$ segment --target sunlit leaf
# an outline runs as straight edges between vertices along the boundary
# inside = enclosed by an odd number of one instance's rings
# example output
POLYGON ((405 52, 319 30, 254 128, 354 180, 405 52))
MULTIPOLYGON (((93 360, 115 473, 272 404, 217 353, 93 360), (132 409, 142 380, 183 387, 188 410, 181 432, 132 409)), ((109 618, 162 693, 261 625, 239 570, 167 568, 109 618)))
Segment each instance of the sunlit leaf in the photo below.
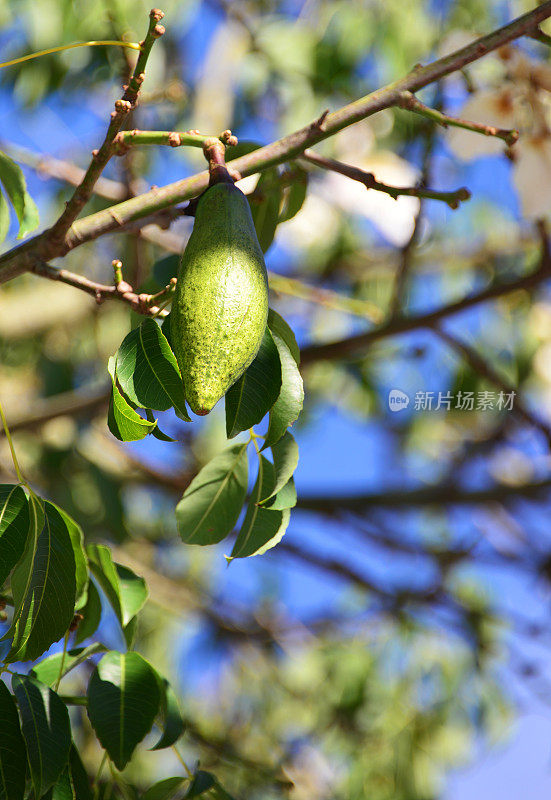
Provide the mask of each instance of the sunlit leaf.
POLYGON ((108 649, 102 643, 95 643, 86 647, 73 648, 64 654, 61 652, 49 656, 33 666, 32 673, 35 678, 44 684, 53 687, 61 674, 63 676, 84 662, 93 655, 104 652, 108 649))
POLYGON ((290 351, 297 365, 300 365, 300 351, 293 331, 284 318, 270 307, 268 314, 268 326, 272 333, 278 335, 284 342, 290 351))
POLYGON ((294 479, 291 477, 287 483, 275 494, 274 494, 267 500, 261 504, 261 507, 271 510, 281 510, 290 509, 296 506, 297 500, 297 494, 294 479))
POLYGON ((4 195, 0 189, 0 244, 5 240, 9 232, 10 220, 9 207, 4 195))
POLYGON ((279 352, 282 371, 282 382, 280 394, 270 411, 269 426, 263 447, 263 449, 278 442, 284 434, 288 427, 296 421, 302 409, 304 396, 303 382, 296 361, 288 347, 278 333, 272 331, 273 338, 279 352))
POLYGON ((0 179, 18 218, 19 224, 18 238, 22 238, 29 232, 33 230, 38 226, 39 220, 38 210, 34 201, 27 191, 25 178, 20 167, 4 153, 0 151, 0 179))
POLYGON ((184 387, 176 359, 162 330, 153 319, 148 318, 129 333, 123 341, 116 355, 116 377, 124 393, 130 401, 140 407, 164 411, 174 406, 182 416, 187 415, 184 387))
POLYGON ((64 635, 73 619, 76 593, 76 570, 73 544, 66 520, 52 503, 45 501, 43 512, 38 507, 38 502, 32 499, 32 520, 24 556, 14 571, 11 581, 15 605, 14 618, 8 636, 13 635, 12 647, 5 661, 34 660, 64 635), (41 529, 37 536, 38 527, 41 522, 41 529))
POLYGON ((123 442, 140 440, 146 437, 155 426, 156 422, 152 423, 142 418, 126 401, 119 391, 114 382, 113 384, 108 416, 108 424, 110 432, 118 439, 123 442))
POLYGON ((110 549, 103 545, 92 544, 87 547, 90 568, 94 576, 110 603, 121 625, 123 632, 143 606, 148 596, 148 590, 144 579, 125 566, 113 562, 110 549))
POLYGON ((8 485, 0 485, 0 588, 23 554, 29 529, 30 519, 28 503, 25 493, 20 486, 8 485))
POLYGON ((275 484, 275 472, 273 466, 262 454, 259 458, 259 469, 257 479, 249 500, 246 514, 230 558, 241 558, 261 554, 277 544, 283 536, 289 523, 290 515, 289 508, 282 511, 267 509, 257 504, 263 495, 270 496, 275 484))
MULTIPOLYGON (((278 442, 271 446, 275 475, 275 484, 269 497, 276 495, 289 481, 296 469, 299 458, 299 454, 298 447, 292 435, 287 431, 284 435, 278 442)), ((264 504, 269 498, 264 496, 260 502, 264 504)))
POLYGON ((201 545, 213 544, 222 540, 233 528, 236 523, 246 495, 248 474, 247 443, 241 443, 225 449, 204 466, 190 484, 176 508, 176 517, 180 534, 184 542, 201 545))
POLYGON ((84 538, 82 530, 78 524, 62 509, 52 503, 59 513, 67 526, 71 539, 75 561, 76 597, 76 603, 77 607, 80 600, 83 599, 88 585, 88 566, 86 554, 84 548, 84 538))
POLYGON ((159 710, 160 692, 155 672, 149 664, 136 652, 120 653, 113 651, 103 657, 90 679, 88 687, 88 716, 100 742, 118 769, 122 771, 130 759, 137 745, 149 731, 159 710))

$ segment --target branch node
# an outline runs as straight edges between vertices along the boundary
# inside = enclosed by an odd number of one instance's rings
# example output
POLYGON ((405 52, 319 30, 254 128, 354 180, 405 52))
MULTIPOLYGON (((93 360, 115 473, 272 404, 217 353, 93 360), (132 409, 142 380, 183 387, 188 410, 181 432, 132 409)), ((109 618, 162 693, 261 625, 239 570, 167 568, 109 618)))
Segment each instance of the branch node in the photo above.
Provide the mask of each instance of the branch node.
POLYGON ((209 186, 219 183, 234 183, 226 165, 225 158, 225 146, 218 138, 212 137, 207 137, 203 144, 203 151, 209 166, 209 186))
POLYGON ((325 128, 324 124, 326 119, 329 114, 329 109, 325 109, 318 119, 313 122, 311 127, 318 130, 324 132, 325 128))
POLYGON ((171 147, 179 147, 181 144, 181 138, 179 133, 175 132, 171 132, 168 138, 168 142, 171 147))
POLYGON ((232 134, 231 130, 227 129, 227 130, 223 131, 220 136, 220 140, 227 146, 235 146, 238 144, 238 140, 236 136, 232 134))

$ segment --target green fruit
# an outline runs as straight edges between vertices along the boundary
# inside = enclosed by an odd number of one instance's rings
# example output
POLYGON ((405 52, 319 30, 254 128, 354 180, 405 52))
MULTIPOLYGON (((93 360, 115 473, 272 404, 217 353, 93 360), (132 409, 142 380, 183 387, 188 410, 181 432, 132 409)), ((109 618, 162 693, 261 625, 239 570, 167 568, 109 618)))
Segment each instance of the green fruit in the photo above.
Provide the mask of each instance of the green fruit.
POLYGON ((207 414, 251 363, 260 347, 267 320, 268 306, 267 272, 246 196, 231 183, 219 183, 210 187, 200 199, 197 207, 193 231, 181 259, 171 316, 171 338, 184 382, 186 398, 192 410, 199 415, 207 414))

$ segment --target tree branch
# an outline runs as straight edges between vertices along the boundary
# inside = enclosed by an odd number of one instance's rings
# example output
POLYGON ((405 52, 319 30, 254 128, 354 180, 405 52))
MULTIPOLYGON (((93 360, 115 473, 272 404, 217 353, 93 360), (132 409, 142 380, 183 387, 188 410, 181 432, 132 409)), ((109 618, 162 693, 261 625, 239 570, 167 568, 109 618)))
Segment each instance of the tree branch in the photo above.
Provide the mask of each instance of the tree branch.
MULTIPOLYGON (((441 328, 434 330, 440 338, 463 357, 475 372, 499 388, 506 394, 517 393, 517 389, 498 374, 488 362, 467 344, 441 328)), ((537 417, 526 407, 521 399, 517 396, 515 400, 513 411, 517 416, 542 433, 551 447, 551 428, 537 417)))
MULTIPOLYGON (((42 277, 61 282, 84 291, 95 297, 97 303, 101 304, 107 297, 128 303, 135 312, 148 316, 166 316, 167 312, 163 311, 157 306, 153 304, 158 295, 138 294, 133 291, 131 286, 124 281, 111 285, 107 285, 98 283, 64 269, 57 269, 44 262, 40 262, 33 267, 32 272, 42 277)), ((166 290, 162 290, 163 296, 166 290)))
POLYGON ((94 186, 113 153, 115 138, 128 114, 136 104, 141 86, 145 77, 145 69, 153 44, 165 31, 164 27, 159 24, 164 15, 159 9, 152 9, 150 13, 150 20, 147 34, 143 42, 133 73, 121 99, 115 102, 115 110, 111 115, 110 123, 103 143, 98 151, 94 151, 92 160, 81 182, 74 192, 63 213, 47 234, 47 238, 53 242, 60 242, 64 239, 65 235, 93 193, 94 186))
POLYGON ((323 169, 336 172, 365 185, 368 190, 373 189, 387 194, 396 199, 400 196, 411 196, 419 198, 438 200, 447 203, 450 208, 455 209, 459 207, 460 202, 470 199, 471 195, 468 189, 463 187, 453 191, 440 191, 428 189, 421 186, 411 187, 396 187, 378 181, 373 174, 364 170, 318 154, 306 149, 298 161, 313 164, 323 169))
POLYGON ((436 109, 428 107, 419 100, 410 92, 403 92, 400 97, 398 103, 399 107, 416 113, 435 122, 445 128, 452 126, 464 129, 485 135, 502 139, 508 146, 512 146, 519 138, 519 132, 516 130, 501 129, 494 126, 485 125, 449 116, 436 109))
MULTIPOLYGON (((102 409, 108 402, 111 392, 111 386, 103 385, 98 387, 87 388, 76 391, 68 391, 46 398, 42 398, 34 401, 31 412, 20 416, 10 417, 10 433, 22 429, 35 429, 50 420, 62 416, 77 416, 102 409)), ((0 438, 4 432, 0 430, 0 438)))
POLYGON ((397 335, 421 328, 431 328, 441 320, 479 304, 493 300, 520 289, 531 289, 551 277, 551 259, 546 245, 544 245, 540 264, 536 270, 529 274, 509 283, 497 283, 478 293, 427 313, 409 317, 401 317, 390 320, 380 327, 349 338, 324 344, 311 345, 301 349, 301 364, 305 365, 319 360, 330 360, 345 357, 356 359, 361 358, 366 349, 375 342, 387 337, 397 335))
MULTIPOLYGON (((306 148, 331 136, 346 127, 384 109, 397 105, 403 92, 414 92, 464 67, 505 44, 535 31, 540 23, 551 16, 551 0, 547 0, 540 6, 499 29, 457 51, 426 66, 417 66, 406 76, 332 113, 324 114, 317 120, 298 131, 275 142, 232 161, 230 166, 244 176, 281 164, 300 155, 306 148)), ((156 211, 192 198, 204 190, 208 184, 208 172, 204 171, 194 176, 145 193, 74 223, 63 240, 53 242, 46 232, 31 239, 0 258, 0 283, 30 269, 34 263, 63 255, 76 246, 147 216, 156 211)))
POLYGON ((358 511, 376 507, 396 509, 400 508, 451 505, 476 505, 520 499, 538 499, 547 495, 551 490, 551 478, 519 486, 501 485, 493 486, 487 489, 473 490, 466 490, 451 484, 406 491, 394 491, 360 495, 361 494, 333 496, 300 496, 297 503, 297 508, 314 511, 335 512, 344 510, 351 511, 358 511))

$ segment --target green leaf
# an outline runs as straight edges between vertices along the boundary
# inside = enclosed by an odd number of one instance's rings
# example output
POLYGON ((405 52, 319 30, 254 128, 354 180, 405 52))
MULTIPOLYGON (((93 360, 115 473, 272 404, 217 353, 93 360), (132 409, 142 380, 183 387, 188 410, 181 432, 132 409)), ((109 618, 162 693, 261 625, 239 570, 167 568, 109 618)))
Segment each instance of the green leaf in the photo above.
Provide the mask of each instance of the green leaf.
POLYGON ((299 415, 303 405, 304 395, 303 382, 296 362, 290 350, 281 337, 272 330, 272 334, 279 353, 282 371, 282 382, 280 394, 270 411, 270 420, 267 435, 262 449, 275 444, 281 439, 288 427, 292 425, 299 415))
POLYGON ((185 796, 185 800, 191 800, 191 798, 197 797, 214 787, 216 783, 216 778, 210 773, 200 770, 195 775, 191 784, 185 796))
POLYGON ((75 563, 76 595, 76 604, 78 607, 79 601, 84 600, 88 584, 88 564, 86 554, 84 548, 84 538, 82 530, 78 524, 62 509, 52 503, 63 519, 69 532, 73 548, 75 563))
POLYGON ((190 484, 176 508, 176 516, 179 532, 184 542, 202 545, 212 544, 221 541, 233 528, 236 523, 246 495, 248 475, 247 443, 240 443, 225 449, 204 466, 190 484))
POLYGON ((113 651, 103 657, 93 674, 88 685, 88 716, 100 742, 119 770, 124 769, 137 745, 145 736, 151 728, 159 709, 160 693, 155 670, 136 652, 120 653, 113 651))
POLYGON ((142 800, 176 800, 176 798, 182 796, 177 791, 187 782, 188 778, 176 777, 171 777, 160 781, 151 786, 142 797, 142 800))
POLYGON ((195 775, 193 780, 189 788, 184 797, 184 800, 188 800, 202 795, 206 792, 209 792, 209 797, 213 800, 235 800, 222 787, 213 774, 200 770, 195 775))
POLYGON ((30 676, 14 675, 12 679, 12 685, 19 707, 22 723, 22 731, 26 744, 29 764, 36 798, 41 797, 56 781, 61 774, 67 762, 71 743, 71 730, 68 712, 65 705, 54 691, 30 676))
POLYGON ((122 442, 142 440, 155 427, 156 423, 152 423, 144 419, 134 411, 121 394, 113 382, 112 389, 112 394, 108 414, 108 427, 112 434, 122 442))
POLYGON ((249 140, 239 140, 238 144, 226 149, 226 161, 231 161, 242 156, 259 149, 262 145, 256 142, 249 140))
POLYGON ((225 401, 226 417, 226 430, 228 438, 232 438, 240 432, 248 429, 259 423, 276 401, 281 390, 282 374, 279 353, 271 333, 266 329, 259 350, 254 360, 237 382, 233 384, 227 392, 225 401))
POLYGON ((281 439, 271 447, 275 474, 275 482, 271 494, 267 497, 263 497, 260 502, 263 504, 271 497, 277 494, 287 484, 294 472, 297 466, 299 458, 298 446, 292 435, 287 431, 281 439))
POLYGON ((290 509, 296 506, 297 500, 297 494, 294 479, 291 477, 287 483, 280 490, 261 505, 261 507, 271 510, 281 510, 290 509))
POLYGON ((90 580, 88 584, 87 600, 85 606, 79 609, 83 617, 78 626, 75 638, 75 644, 79 644, 94 634, 98 628, 101 618, 102 609, 100 596, 94 583, 90 580))
POLYGON ((290 351, 298 367, 300 363, 300 351, 293 331, 283 317, 277 313, 274 309, 270 308, 268 314, 268 326, 272 334, 277 334, 284 342, 290 351))
POLYGON ((69 759, 69 768, 74 800, 92 800, 92 793, 88 776, 79 754, 74 744, 71 744, 69 759))
POLYGON ((0 485, 0 588, 23 554, 27 537, 29 530, 30 516, 27 498, 21 486, 7 485, 0 485))
POLYGON ((65 655, 61 652, 49 656, 33 666, 32 675, 43 684, 53 687, 57 680, 62 669, 62 677, 75 668, 86 661, 90 657, 95 654, 102 652, 106 652, 107 648, 102 643, 95 643, 87 647, 74 648, 68 651, 65 655))
POLYGON ((162 734, 160 738, 154 746, 149 749, 153 750, 160 750, 172 746, 183 733, 185 728, 180 711, 177 699, 168 681, 157 674, 158 679, 161 691, 161 702, 160 711, 162 734))
POLYGON ((9 207, 4 195, 0 189, 0 243, 4 242, 8 234, 9 230, 10 222, 9 207))
POLYGON ((25 776, 27 761, 25 743, 21 734, 19 719, 16 706, 13 698, 6 685, 0 680, 0 717, 1 723, 0 748, 0 800, 23 800, 25 789, 25 776))
POLYGON ((261 496, 270 496, 275 484, 275 471, 273 465, 263 456, 259 456, 259 467, 257 479, 251 495, 244 520, 240 531, 233 548, 230 559, 239 558, 262 554, 277 544, 283 536, 287 528, 290 518, 290 510, 270 510, 257 505, 261 496))
POLYGON ((92 544, 87 547, 90 568, 94 576, 115 612, 124 632, 127 627, 146 602, 148 595, 148 590, 144 579, 125 566, 113 562, 110 549, 103 545, 92 544))
POLYGON ((156 261, 152 269, 152 274, 160 289, 166 287, 169 283, 172 277, 178 276, 177 275, 179 267, 180 256, 176 254, 170 254, 156 261))
POLYGON ((93 800, 93 798, 87 772, 73 743, 70 750, 68 763, 53 787, 44 796, 45 800, 93 800))
POLYGON ((0 151, 0 179, 15 211, 20 224, 18 238, 22 238, 29 232, 35 229, 39 223, 39 217, 37 208, 32 198, 27 191, 25 178, 20 167, 4 153, 0 151))
POLYGON ((176 359, 164 334, 154 320, 150 318, 144 320, 140 325, 129 333, 121 344, 116 357, 116 377, 124 393, 130 401, 140 407, 164 411, 174 406, 182 416, 187 415, 184 387, 176 359))
POLYGON ((45 800, 76 800, 71 782, 69 766, 66 766, 56 782, 44 796, 45 800))
POLYGON ((261 249, 265 253, 273 242, 279 219, 279 213, 282 196, 282 189, 280 177, 277 169, 271 168, 262 173, 254 191, 248 198, 257 235, 261 249))
MULTIPOLYGON (((152 433, 153 437, 158 439, 162 441, 172 442, 176 442, 177 440, 165 434, 159 427, 157 423, 156 426, 152 429, 152 433)), ((152 412, 150 409, 145 409, 147 419, 151 422, 156 422, 152 412)))
MULTIPOLYGON (((6 662, 36 659, 64 635, 73 620, 76 594, 75 559, 70 532, 65 519, 51 502, 44 501, 44 511, 40 510, 37 519, 44 524, 38 537, 32 523, 24 556, 14 571, 11 582, 15 606, 14 618, 8 635, 13 635, 12 647, 6 658, 6 662)), ((37 510, 38 502, 32 497, 31 506, 37 510)))
POLYGON ((303 205, 306 198, 308 185, 308 173, 304 170, 300 168, 295 168, 292 175, 293 181, 284 194, 283 207, 279 216, 279 223, 287 221, 291 219, 299 212, 303 205))

